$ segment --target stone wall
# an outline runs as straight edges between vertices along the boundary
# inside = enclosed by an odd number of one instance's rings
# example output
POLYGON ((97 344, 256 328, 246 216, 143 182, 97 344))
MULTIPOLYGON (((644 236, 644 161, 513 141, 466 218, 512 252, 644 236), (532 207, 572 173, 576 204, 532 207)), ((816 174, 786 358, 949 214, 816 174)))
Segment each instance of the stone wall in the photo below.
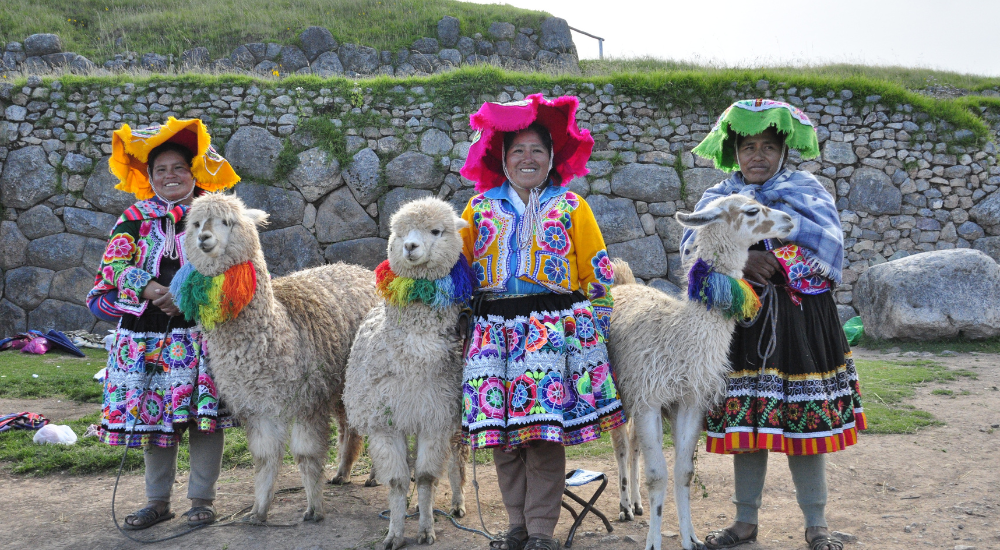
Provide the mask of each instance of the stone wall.
POLYGON ((184 51, 179 58, 154 52, 143 53, 124 51, 98 66, 89 59, 74 52, 64 52, 60 36, 53 34, 33 34, 21 42, 13 41, 0 45, 0 75, 41 75, 66 71, 77 74, 116 73, 134 71, 169 73, 197 71, 256 74, 265 76, 282 77, 294 74, 314 74, 325 78, 340 75, 351 77, 378 74, 400 76, 423 75, 445 71, 464 65, 491 65, 519 71, 538 71, 579 74, 577 51, 566 21, 560 18, 546 18, 537 29, 525 27, 519 28, 508 22, 494 22, 485 35, 461 36, 459 19, 448 16, 438 21, 436 36, 417 39, 410 47, 395 51, 380 51, 368 46, 339 42, 327 28, 316 26, 307 28, 299 35, 299 44, 251 43, 238 46, 228 57, 212 59, 206 47, 195 47, 184 51))
MULTIPOLYGON (((373 267, 384 258, 389 217, 404 201, 434 194, 461 210, 475 191, 458 173, 470 145, 469 112, 483 101, 510 101, 532 93, 578 95, 580 125, 593 131, 596 143, 589 176, 571 181, 568 187, 587 198, 603 230, 610 255, 628 259, 639 278, 666 290, 685 285, 677 248, 681 229, 672 217, 678 210, 690 210, 705 189, 725 176, 689 152, 710 130, 718 109, 655 104, 652 98, 625 94, 614 86, 567 80, 562 85, 497 87, 452 105, 447 103, 449 85, 401 81, 393 88, 339 92, 331 88, 284 88, 279 81, 205 87, 186 81, 128 83, 119 86, 51 83, 32 77, 24 87, 0 86, 0 202, 0 334, 29 327, 94 328, 96 323, 82 304, 104 247, 104 237, 132 197, 112 189, 116 182, 107 169, 111 132, 124 122, 141 126, 173 116, 205 118, 224 154, 244 178, 235 191, 249 204, 271 212, 271 224, 261 233, 271 271, 277 274, 341 259, 373 267), (336 130, 343 150, 338 157, 305 127, 317 120, 336 130), (277 167, 290 153, 298 153, 295 169, 282 173, 277 167)), ((815 174, 837 199, 844 227, 847 265, 835 297, 840 305, 852 304, 852 285, 869 266, 920 251, 972 247, 1000 257, 1000 173, 992 140, 975 147, 972 132, 918 111, 908 104, 883 103, 880 96, 860 96, 847 88, 823 93, 761 81, 754 85, 734 86, 728 96, 782 98, 801 106, 817 124, 823 158, 803 162, 793 154, 791 164, 815 174)), ((1000 129, 1000 117, 984 112, 994 138, 1000 129)))

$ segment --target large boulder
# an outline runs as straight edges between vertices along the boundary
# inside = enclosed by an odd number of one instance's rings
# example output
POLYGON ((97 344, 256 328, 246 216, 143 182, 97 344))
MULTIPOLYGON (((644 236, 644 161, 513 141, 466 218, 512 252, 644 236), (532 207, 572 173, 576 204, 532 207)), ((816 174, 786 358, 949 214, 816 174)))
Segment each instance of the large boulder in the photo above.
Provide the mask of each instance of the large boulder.
POLYGON ((342 45, 339 50, 339 58, 345 71, 351 71, 363 74, 368 74, 377 72, 380 62, 379 52, 374 48, 347 43, 342 45))
POLYGON ((260 233, 260 240, 269 272, 276 276, 288 274, 293 272, 323 264, 316 238, 305 228, 299 224, 289 227, 260 233))
POLYGON ((280 54, 280 65, 283 70, 289 73, 295 72, 309 65, 309 61, 305 53, 299 48, 295 46, 288 45, 283 47, 280 54))
POLYGON ((95 275, 100 268, 104 253, 107 247, 107 240, 94 238, 85 238, 82 260, 82 266, 95 275))
POLYGON ((117 220, 116 216, 109 214, 77 208, 69 207, 65 207, 63 214, 63 218, 65 222, 66 230, 72 233, 88 237, 103 238, 108 237, 117 220))
POLYGON ((533 60, 540 49, 537 44, 524 34, 518 33, 513 42, 512 47, 514 56, 526 61, 533 60))
POLYGON ((975 240, 973 244, 973 248, 982 252, 991 257, 995 261, 1000 262, 1000 236, 994 236, 990 237, 983 237, 975 240))
POLYGON ((328 246, 324 254, 326 261, 331 263, 338 262, 360 265, 372 270, 387 258, 387 240, 375 237, 368 237, 336 243, 328 246))
POLYGON ((720 170, 712 168, 692 168, 684 171, 683 175, 685 186, 685 205, 687 209, 693 211, 696 205, 700 200, 705 191, 709 188, 725 180, 727 177, 726 173, 720 170))
POLYGON ((62 44, 58 34, 40 33, 28 36, 24 42, 24 49, 27 57, 40 56, 62 52, 62 44))
POLYGON ((85 238, 81 236, 67 233, 60 233, 33 240, 29 244, 26 251, 26 263, 30 265, 55 270, 60 270, 81 265, 85 242, 85 238))
POLYGON ((452 150, 455 145, 448 134, 436 128, 430 128, 421 135, 420 144, 420 151, 429 155, 448 155, 452 150))
POLYGON ((47 154, 41 146, 34 145, 21 148, 10 152, 4 164, 3 172, 0 176, 0 201, 7 207, 27 209, 57 193, 59 179, 56 170, 48 161, 47 154))
POLYGON ((647 202, 660 202, 677 200, 681 198, 681 182, 674 168, 648 164, 631 163, 623 167, 612 175, 611 186, 613 192, 617 195, 647 202))
POLYGON ((979 339, 1000 335, 1000 266, 992 259, 978 250, 954 249, 923 253, 872 266, 861 275, 854 286, 854 304, 862 317, 866 334, 879 339, 927 340, 957 337, 979 339))
POLYGON ((369 148, 364 148, 354 154, 352 161, 343 175, 345 181, 360 204, 366 206, 375 201, 380 194, 380 182, 381 170, 380 161, 376 153, 369 148))
POLYGON ((408 187, 420 189, 434 189, 440 186, 444 179, 445 174, 438 167, 438 163, 430 156, 420 153, 410 151, 399 155, 385 166, 386 181, 390 187, 408 187))
POLYGON ((642 238, 645 234, 632 201, 626 198, 611 199, 603 195, 595 195, 586 201, 592 210, 606 244, 612 244, 642 238))
POLYGON ((28 313, 27 325, 28 329, 46 331, 53 329, 62 331, 79 330, 90 331, 96 323, 96 319, 87 307, 53 299, 47 299, 36 308, 28 313))
POLYGON ((53 270, 36 267, 21 267, 5 272, 5 297, 19 307, 25 310, 31 310, 38 306, 48 295, 54 274, 53 270))
POLYGON ((53 213, 52 209, 45 205, 39 204, 20 214, 17 220, 17 228, 29 239, 34 239, 50 235, 64 231, 64 226, 62 221, 53 213))
POLYGON ((683 235, 684 227, 671 216, 665 216, 658 219, 655 225, 657 234, 661 239, 664 248, 667 253, 674 253, 679 252, 680 242, 683 235))
POLYGON ((488 29, 488 34, 493 38, 497 40, 508 40, 513 39, 516 32, 516 27, 512 24, 508 22, 493 22, 488 29))
POLYGON ((23 266, 26 260, 26 250, 29 244, 29 239, 25 237, 19 229, 18 225, 12 221, 4 221, 0 223, 0 270, 8 270, 23 266))
POLYGON ((326 152, 318 148, 313 148, 298 154, 298 165, 288 176, 288 180, 300 191, 307 202, 314 202, 343 183, 339 162, 326 152))
POLYGON ((661 278, 667 275, 669 266, 668 259, 658 236, 652 235, 644 238, 613 244, 607 246, 609 256, 613 258, 622 258, 629 264, 635 276, 644 279, 661 278))
POLYGON ((303 51, 310 62, 314 61, 320 54, 334 50, 339 46, 329 30, 324 27, 318 26, 310 26, 300 34, 300 41, 303 51))
POLYGON ((858 159, 854 152, 852 144, 847 142, 836 142, 831 140, 827 140, 824 145, 822 153, 822 159, 827 162, 836 164, 849 165, 856 163, 858 159))
POLYGON ((899 214, 901 210, 902 195, 899 189, 893 185, 891 178, 882 171, 866 166, 854 171, 850 179, 851 189, 848 197, 850 210, 862 211, 877 215, 886 214, 899 214))
POLYGON ((225 150, 227 159, 238 174, 246 178, 272 180, 277 159, 283 148, 281 140, 271 134, 267 129, 256 126, 243 126, 236 131, 227 143, 225 150))
POLYGON ((354 197, 349 189, 345 187, 332 193, 325 199, 317 210, 315 225, 316 237, 320 243, 334 243, 357 239, 363 237, 375 237, 378 233, 378 225, 367 213, 354 197))
POLYGON ((574 45, 571 33, 567 21, 561 18, 552 17, 542 21, 540 32, 541 32, 540 45, 542 49, 559 53, 569 52, 574 50, 574 45))
POLYGON ((322 53, 314 60, 311 66, 313 73, 324 78, 336 75, 343 74, 344 69, 339 57, 336 52, 331 51, 322 53))
POLYGON ((136 202, 136 198, 131 194, 114 188, 120 182, 109 170, 109 157, 105 157, 99 161, 88 179, 83 193, 84 199, 102 211, 119 217, 122 212, 136 202))
POLYGON ((988 232, 995 235, 1000 232, 1000 192, 994 192, 981 201, 969 210, 969 216, 980 225, 987 229, 988 232))
POLYGON ((390 224, 392 215, 396 213, 403 204, 422 198, 432 196, 430 191, 399 187, 391 190, 382 197, 379 202, 379 236, 383 238, 389 237, 391 231, 390 224))

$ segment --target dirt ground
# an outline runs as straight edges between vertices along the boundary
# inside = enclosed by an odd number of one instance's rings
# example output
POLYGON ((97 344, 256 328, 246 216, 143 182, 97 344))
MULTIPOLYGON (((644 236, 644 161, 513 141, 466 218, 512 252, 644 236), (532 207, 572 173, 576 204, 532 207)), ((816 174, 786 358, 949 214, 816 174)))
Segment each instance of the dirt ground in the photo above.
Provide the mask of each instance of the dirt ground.
MULTIPOLYGON (((946 425, 920 431, 916 435, 862 436, 858 445, 828 457, 830 498, 826 514, 832 530, 849 534, 848 549, 942 548, 959 550, 1000 548, 1000 429, 990 427, 1000 423, 1000 356, 961 354, 934 358, 952 368, 975 368, 979 379, 962 378, 945 386, 931 385, 919 389, 912 405, 932 412, 946 425), (943 386, 954 391, 954 396, 934 395, 930 391, 943 386)), ((3 511, 2 548, 139 548, 145 545, 127 540, 117 532, 110 518, 114 476, 52 476, 36 479, 0 474, 0 505, 3 511)), ((386 505, 387 488, 364 488, 360 474, 351 485, 326 488, 327 518, 318 525, 301 522, 306 498, 299 492, 276 497, 267 527, 235 525, 210 527, 156 546, 167 548, 218 549, 232 548, 321 549, 371 548, 383 538, 388 522, 376 516, 386 505)), ((775 456, 765 489, 758 542, 741 549, 804 549, 803 528, 785 459, 775 456)), ((709 495, 692 497, 693 517, 699 536, 729 523, 735 510, 729 501, 733 479, 731 458, 698 452, 697 472, 709 495)), ((614 533, 609 536, 598 519, 590 515, 577 533, 573 549, 641 549, 647 529, 645 522, 613 523, 614 533)), ((252 503, 252 470, 223 471, 217 504, 220 514, 233 513, 252 503)), ((505 526, 505 517, 491 465, 478 468, 484 520, 491 531, 505 526)), ((442 518, 437 524, 437 550, 487 548, 486 538, 458 530, 442 518)), ((119 518, 142 505, 143 481, 140 475, 123 476, 116 505, 119 518)), ((31 409, 57 420, 89 413, 89 408, 55 400, 31 401, 31 409)), ((668 490, 668 509, 664 511, 664 549, 679 548, 675 510, 668 490)), ((133 534, 137 538, 163 537, 183 531, 183 523, 177 519, 133 534)), ((570 466, 615 473, 614 458, 609 454, 600 458, 570 461, 570 466)), ((611 483, 597 507, 617 517, 617 494, 611 483)), ((470 486, 466 492, 469 514, 462 523, 478 528, 475 495, 470 486)), ((285 466, 279 488, 301 485, 295 466, 285 466)), ((572 520, 564 510, 555 535, 565 539, 572 520)), ((445 510, 451 496, 446 480, 438 494, 437 506, 445 510)), ((890 358, 894 355, 856 349, 856 358, 890 358)), ((0 410, 15 409, 30 402, 0 399, 0 410)), ((409 544, 415 547, 416 519, 405 524, 409 544)), ((187 500, 174 498, 177 515, 188 508, 187 500)), ((186 495, 186 480, 181 476, 174 495, 186 495)), ((592 484, 580 492, 589 496, 592 484)))

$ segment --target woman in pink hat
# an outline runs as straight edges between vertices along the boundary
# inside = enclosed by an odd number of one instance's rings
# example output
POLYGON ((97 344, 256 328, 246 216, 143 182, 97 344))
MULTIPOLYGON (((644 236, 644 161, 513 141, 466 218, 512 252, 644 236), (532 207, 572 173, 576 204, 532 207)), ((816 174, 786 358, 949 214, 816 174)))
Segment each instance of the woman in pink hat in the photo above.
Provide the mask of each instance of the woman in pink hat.
POLYGON ((476 182, 477 195, 471 199, 462 216, 470 224, 463 232, 465 254, 477 276, 479 288, 463 375, 463 432, 474 448, 492 448, 502 496, 509 518, 509 529, 489 546, 499 550, 555 550, 561 545, 553 538, 565 481, 565 446, 587 442, 624 423, 625 419, 605 345, 613 299, 609 291, 614 276, 598 224, 585 200, 564 187, 571 178, 584 175, 594 141, 588 131, 577 128, 575 115, 578 99, 568 96, 547 100, 539 93, 510 104, 485 103, 471 118, 472 128, 478 130, 461 175, 476 182))

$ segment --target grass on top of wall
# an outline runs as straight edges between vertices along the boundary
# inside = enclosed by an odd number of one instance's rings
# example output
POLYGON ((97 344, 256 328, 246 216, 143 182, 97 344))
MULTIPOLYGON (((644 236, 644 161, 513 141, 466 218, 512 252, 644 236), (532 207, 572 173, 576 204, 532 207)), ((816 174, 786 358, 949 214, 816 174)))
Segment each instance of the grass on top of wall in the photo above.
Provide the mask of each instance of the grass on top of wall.
POLYGON ((353 43, 394 52, 421 37, 437 37, 437 22, 447 14, 459 18, 461 35, 486 34, 490 24, 499 21, 537 29, 548 13, 494 4, 483 5, 447 0, 223 0, 209 2, 201 0, 71 0, 4 0, 0 5, 0 42, 19 41, 34 33, 56 33, 62 39, 65 51, 74 51, 99 64, 125 50, 180 55, 183 50, 198 46, 207 47, 213 58, 227 56, 240 44, 255 42, 297 43, 299 34, 307 27, 315 25, 327 27, 339 43, 353 43))
MULTIPOLYGON (((840 63, 823 65, 791 66, 779 66, 760 69, 777 77, 794 80, 802 76, 813 76, 840 79, 859 77, 892 82, 911 90, 921 90, 933 86, 947 86, 972 91, 1000 88, 1000 77, 990 77, 946 71, 896 66, 874 66, 840 63)), ((603 60, 581 60, 580 65, 584 76, 597 76, 619 73, 696 71, 708 74, 739 70, 744 70, 646 56, 629 58, 610 58, 603 60)))

